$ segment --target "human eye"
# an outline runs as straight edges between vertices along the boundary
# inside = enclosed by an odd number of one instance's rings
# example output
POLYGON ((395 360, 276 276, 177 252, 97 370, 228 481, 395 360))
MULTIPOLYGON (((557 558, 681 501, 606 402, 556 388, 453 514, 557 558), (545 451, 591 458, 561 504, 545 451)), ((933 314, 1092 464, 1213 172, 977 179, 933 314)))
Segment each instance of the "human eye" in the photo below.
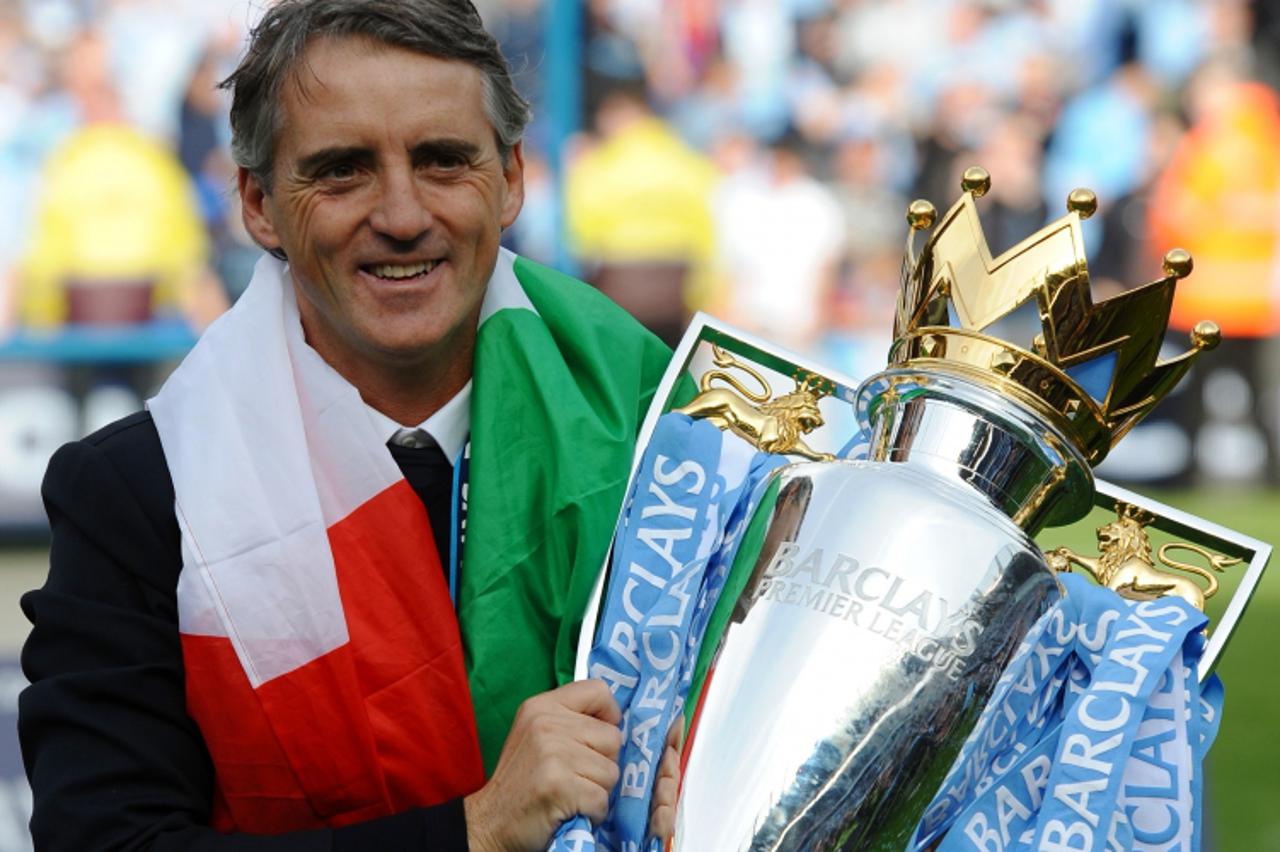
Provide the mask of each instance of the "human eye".
POLYGON ((469 161, 463 154, 454 152, 442 152, 432 156, 427 164, 430 169, 438 173, 449 174, 460 172, 469 165, 469 161))
POLYGON ((469 164, 469 160, 465 156, 460 153, 446 153, 437 158, 437 166, 442 169, 447 170, 455 170, 464 168, 469 164))
POLYGON ((450 145, 431 145, 420 148, 416 158, 420 169, 431 175, 438 177, 453 177, 465 173, 473 164, 473 156, 465 147, 450 145))
POLYGON ((318 170, 316 177, 323 182, 334 184, 351 183, 358 175, 358 169, 356 165, 348 161, 339 161, 325 165, 318 170))

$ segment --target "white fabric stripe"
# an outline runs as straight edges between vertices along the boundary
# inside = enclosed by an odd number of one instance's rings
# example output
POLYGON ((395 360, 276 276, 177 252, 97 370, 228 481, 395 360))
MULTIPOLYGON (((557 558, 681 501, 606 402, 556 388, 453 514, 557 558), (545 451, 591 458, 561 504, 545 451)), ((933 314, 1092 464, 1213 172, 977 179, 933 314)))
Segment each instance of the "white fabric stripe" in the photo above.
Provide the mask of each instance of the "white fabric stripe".
POLYGON ((180 513, 178 517, 180 530, 183 567, 178 578, 176 595, 178 604, 180 632, 187 635, 229 638, 223 612, 214 594, 210 573, 201 567, 202 563, 194 554, 190 530, 180 513))
MULTIPOLYGON (((214 323, 148 406, 156 424, 175 488, 184 564, 178 583, 179 628, 184 634, 229 637, 253 687, 286 673, 346 643, 348 636, 326 529, 402 477, 356 390, 305 344, 286 265, 267 255, 258 262, 251 285, 230 312, 214 323)), ((502 249, 487 289, 480 321, 507 307, 535 310, 514 274, 514 255, 502 249)))
POLYGON ((490 279, 482 306, 479 323, 482 324, 498 311, 507 308, 523 308, 537 313, 536 309, 519 283, 513 266, 518 256, 504 248, 500 248, 493 272, 490 279))
POLYGON ((308 472, 313 475, 325 528, 331 527, 360 506, 402 478, 401 472, 385 447, 385 441, 369 419, 365 404, 354 387, 344 379, 305 342, 291 286, 285 286, 289 316, 285 326, 288 348, 298 389, 309 462, 297 475, 305 479, 308 472))
POLYGON ((300 398, 289 356, 289 324, 302 336, 284 264, 265 256, 257 265, 251 285, 231 311, 214 323, 148 406, 154 418, 174 484, 185 562, 178 586, 179 629, 186 634, 228 637, 254 687, 346 643, 347 634, 319 497, 310 468, 302 407, 282 403, 300 398))

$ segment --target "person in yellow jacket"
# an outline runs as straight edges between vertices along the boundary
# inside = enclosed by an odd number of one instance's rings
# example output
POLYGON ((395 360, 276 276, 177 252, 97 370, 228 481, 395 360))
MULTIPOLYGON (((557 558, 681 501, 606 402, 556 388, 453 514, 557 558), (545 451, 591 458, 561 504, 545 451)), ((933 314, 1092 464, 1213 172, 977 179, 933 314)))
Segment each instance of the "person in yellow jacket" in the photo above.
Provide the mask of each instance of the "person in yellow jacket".
POLYGON ((712 161, 683 142, 663 120, 651 111, 641 89, 619 88, 604 98, 595 119, 602 140, 571 163, 566 175, 565 212, 567 229, 574 253, 587 264, 586 277, 671 345, 678 340, 690 310, 705 307, 713 294, 715 243, 711 196, 720 174, 712 161))
POLYGON ((174 308, 185 313, 208 313, 194 307, 207 293, 207 240, 187 175, 172 152, 132 128, 117 124, 93 124, 78 131, 50 157, 43 173, 31 246, 18 268, 18 321, 30 327, 55 327, 69 320, 114 322, 147 319, 152 311, 174 308), (73 301, 90 307, 79 315, 71 309, 73 301), (141 301, 140 310, 123 303, 141 301))

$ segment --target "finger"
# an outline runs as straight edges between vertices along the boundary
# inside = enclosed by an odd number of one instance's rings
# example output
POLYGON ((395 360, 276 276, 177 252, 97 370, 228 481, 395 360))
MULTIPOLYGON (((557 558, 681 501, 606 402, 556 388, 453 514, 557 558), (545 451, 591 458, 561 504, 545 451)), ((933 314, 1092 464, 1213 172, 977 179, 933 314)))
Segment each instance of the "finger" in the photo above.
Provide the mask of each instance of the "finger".
POLYGON ((674 807, 678 788, 678 782, 676 777, 672 775, 660 776, 655 784, 654 789, 651 810, 655 811, 663 807, 674 807))
POLYGON ((604 821, 608 814, 608 806, 610 789, 604 788, 592 781, 580 777, 577 781, 573 794, 575 807, 574 812, 584 815, 598 824, 604 821))
MULTIPOLYGON (((651 805, 650 832, 664 840, 670 837, 674 829, 675 808, 680 779, 680 755, 675 746, 667 745, 659 770, 659 775, 655 783, 651 805)), ((681 737, 675 737, 677 744, 681 737)))
POLYGON ((599 786, 607 793, 612 791, 622 773, 616 760, 611 759, 592 751, 584 750, 579 754, 574 756, 572 766, 577 775, 599 786))
POLYGON ((621 721, 621 712, 609 688, 602 680, 593 679, 573 682, 561 687, 553 692, 564 706, 576 712, 591 716, 614 725, 621 721))
POLYGON ((681 753, 683 745, 684 733, 683 717, 678 715, 669 728, 658 775, 679 778, 680 770, 681 753))
POLYGON ((676 778, 668 776, 658 778, 655 786, 651 809, 649 832, 664 841, 670 838, 674 829, 676 796, 678 791, 678 782, 676 778))
POLYGON ((680 774, 680 754, 674 747, 668 746, 664 751, 659 770, 659 777, 668 777, 678 779, 680 774))
POLYGON ((623 739, 623 733, 616 725, 592 716, 561 708, 557 713, 550 714, 541 720, 545 734, 570 742, 580 743, 593 751, 603 755, 612 760, 616 760, 621 750, 623 739))
POLYGON ((674 832, 675 816, 675 808, 665 806, 654 810, 651 817, 649 830, 652 835, 658 838, 664 844, 670 839, 674 832))
POLYGON ((572 737, 595 752, 616 762, 621 750, 623 735, 620 729, 614 725, 588 716, 578 716, 572 720, 572 737))
POLYGON ((676 716, 668 730, 665 746, 675 749, 678 753, 682 750, 685 733, 684 718, 682 714, 676 716))

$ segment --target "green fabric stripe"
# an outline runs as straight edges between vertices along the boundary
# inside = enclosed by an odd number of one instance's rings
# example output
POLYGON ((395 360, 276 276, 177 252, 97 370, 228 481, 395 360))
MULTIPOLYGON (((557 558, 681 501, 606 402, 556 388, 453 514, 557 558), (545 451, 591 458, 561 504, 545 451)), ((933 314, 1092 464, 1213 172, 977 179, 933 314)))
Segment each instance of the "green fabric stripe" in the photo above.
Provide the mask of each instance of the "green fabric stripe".
POLYGON ((751 577, 763 551, 768 524, 776 505, 781 479, 775 473, 769 483, 749 523, 706 627, 685 705, 685 726, 687 734, 703 689, 708 670, 736 607, 738 599, 751 577))
POLYGON ((671 355, 666 346, 593 288, 522 258, 516 261, 515 272, 537 312, 505 308, 487 319, 478 333, 471 414, 472 452, 467 535, 459 582, 459 617, 486 774, 493 770, 515 712, 524 698, 571 680, 581 614, 609 545, 631 463, 636 433, 671 355))

